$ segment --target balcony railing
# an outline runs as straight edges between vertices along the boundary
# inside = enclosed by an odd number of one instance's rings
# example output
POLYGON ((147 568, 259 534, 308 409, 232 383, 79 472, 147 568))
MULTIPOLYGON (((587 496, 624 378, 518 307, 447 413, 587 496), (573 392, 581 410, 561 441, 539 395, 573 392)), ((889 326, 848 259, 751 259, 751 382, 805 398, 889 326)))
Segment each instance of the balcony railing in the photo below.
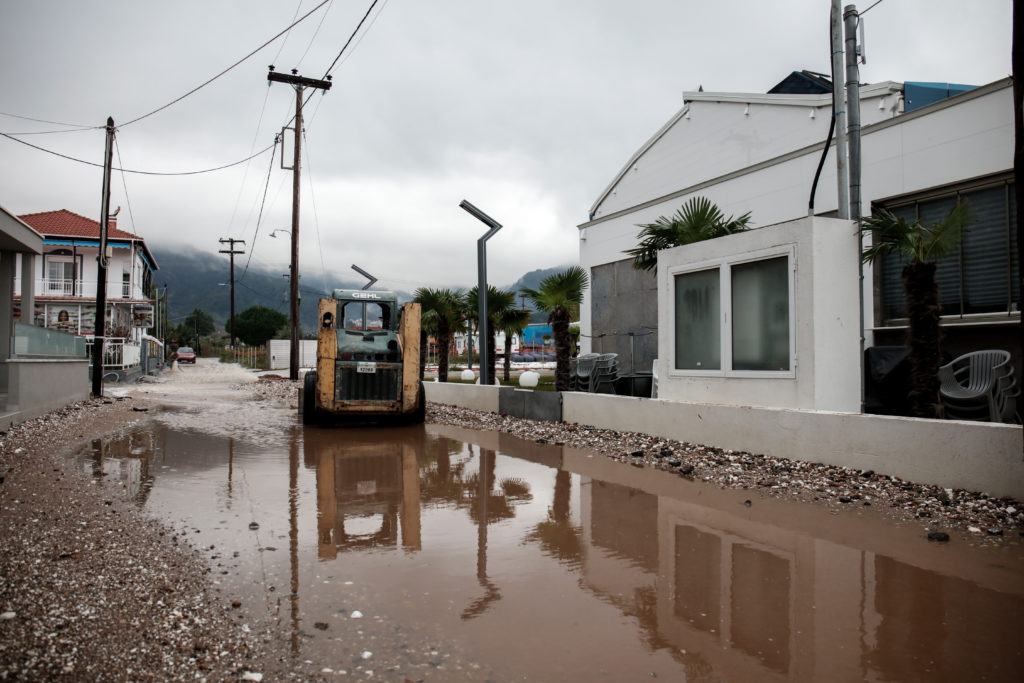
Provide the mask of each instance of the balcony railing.
MULTIPOLYGON (((141 343, 127 339, 109 337, 104 340, 103 349, 103 368, 124 369, 139 365, 141 360, 141 343)), ((93 358, 93 342, 91 339, 86 342, 89 358, 93 358)))
MULTIPOLYGON (((96 281, 83 281, 83 280, 43 278, 34 280, 34 292, 36 297, 66 297, 92 299, 96 299, 96 281)), ((117 283, 109 284, 107 290, 107 298, 140 299, 145 298, 137 286, 133 291, 132 283, 122 282, 119 287, 117 283)), ((15 283, 15 294, 20 295, 20 280, 15 283)))

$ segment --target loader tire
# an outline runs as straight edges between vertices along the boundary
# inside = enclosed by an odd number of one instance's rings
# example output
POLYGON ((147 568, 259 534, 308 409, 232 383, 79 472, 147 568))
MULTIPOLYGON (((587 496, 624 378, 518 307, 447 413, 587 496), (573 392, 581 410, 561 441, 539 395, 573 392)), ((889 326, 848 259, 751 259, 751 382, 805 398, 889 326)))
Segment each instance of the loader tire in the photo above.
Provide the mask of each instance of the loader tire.
POLYGON ((312 371, 306 373, 300 394, 299 403, 299 411, 304 425, 312 425, 317 424, 316 396, 317 373, 312 371))

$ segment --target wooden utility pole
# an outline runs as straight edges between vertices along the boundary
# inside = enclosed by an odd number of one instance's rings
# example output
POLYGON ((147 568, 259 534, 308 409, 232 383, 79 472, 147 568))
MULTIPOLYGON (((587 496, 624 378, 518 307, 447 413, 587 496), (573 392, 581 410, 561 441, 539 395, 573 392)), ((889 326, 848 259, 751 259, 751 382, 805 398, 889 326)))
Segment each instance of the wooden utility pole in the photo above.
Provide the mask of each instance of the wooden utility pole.
POLYGON ((245 240, 239 240, 232 238, 220 238, 219 243, 229 243, 229 250, 220 250, 219 253, 229 254, 230 258, 230 325, 231 345, 232 351, 235 347, 235 332, 234 328, 235 314, 234 271, 234 255, 239 254, 244 254, 244 251, 238 251, 234 250, 235 242, 245 244, 245 240))
POLYGON ((299 246, 300 180, 300 169, 302 125, 303 89, 309 87, 326 90, 331 88, 330 75, 325 81, 298 76, 295 68, 290 75, 276 73, 272 64, 268 73, 268 80, 290 84, 296 89, 296 110, 294 122, 294 143, 293 178, 293 196, 291 240, 290 292, 291 341, 290 345, 289 376, 292 380, 298 380, 299 358, 299 275, 298 266, 299 246))
POLYGON ((97 398, 102 396, 106 293, 107 249, 110 194, 110 183, 112 164, 113 143, 115 132, 114 120, 109 116, 106 123, 106 135, 103 176, 101 206, 99 252, 97 256, 98 273, 97 277, 96 306, 94 329, 93 356, 92 395, 97 398))

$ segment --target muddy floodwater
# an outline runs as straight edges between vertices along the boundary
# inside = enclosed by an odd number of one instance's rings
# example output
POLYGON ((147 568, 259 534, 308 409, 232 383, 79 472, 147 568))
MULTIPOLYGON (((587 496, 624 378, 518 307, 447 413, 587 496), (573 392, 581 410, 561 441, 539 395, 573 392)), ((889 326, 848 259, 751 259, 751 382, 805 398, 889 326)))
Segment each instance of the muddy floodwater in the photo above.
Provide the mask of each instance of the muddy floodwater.
POLYGON ((295 671, 379 680, 692 681, 1020 680, 1024 674, 1024 550, 1019 538, 991 545, 956 536, 947 544, 930 543, 919 526, 895 524, 869 508, 841 514, 813 505, 760 498, 752 491, 729 491, 568 448, 531 442, 500 434, 431 425, 388 429, 327 429, 301 426, 289 405, 250 400, 249 394, 219 383, 169 382, 154 389, 152 419, 114 437, 93 443, 77 457, 104 487, 127 487, 138 503, 204 552, 226 603, 238 601, 238 622, 284 643, 295 671))

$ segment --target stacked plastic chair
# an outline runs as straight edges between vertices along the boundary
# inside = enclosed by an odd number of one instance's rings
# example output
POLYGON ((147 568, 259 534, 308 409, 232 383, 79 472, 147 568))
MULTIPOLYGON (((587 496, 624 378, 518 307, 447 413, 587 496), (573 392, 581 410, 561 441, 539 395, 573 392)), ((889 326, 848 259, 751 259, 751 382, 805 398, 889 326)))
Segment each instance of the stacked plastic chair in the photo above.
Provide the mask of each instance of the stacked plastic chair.
POLYGON ((1016 411, 1016 398, 1019 394, 1010 354, 1003 350, 983 350, 965 354, 939 368, 940 393, 945 415, 949 419, 1020 423, 1016 411))
POLYGON ((590 391, 591 374, 593 374, 599 354, 593 353, 586 353, 578 356, 570 366, 571 380, 571 388, 575 391, 590 391))
POLYGON ((591 375, 591 379, 589 391, 592 393, 604 393, 615 394, 615 383, 618 378, 617 365, 617 353, 600 354, 596 361, 594 371, 591 375))

